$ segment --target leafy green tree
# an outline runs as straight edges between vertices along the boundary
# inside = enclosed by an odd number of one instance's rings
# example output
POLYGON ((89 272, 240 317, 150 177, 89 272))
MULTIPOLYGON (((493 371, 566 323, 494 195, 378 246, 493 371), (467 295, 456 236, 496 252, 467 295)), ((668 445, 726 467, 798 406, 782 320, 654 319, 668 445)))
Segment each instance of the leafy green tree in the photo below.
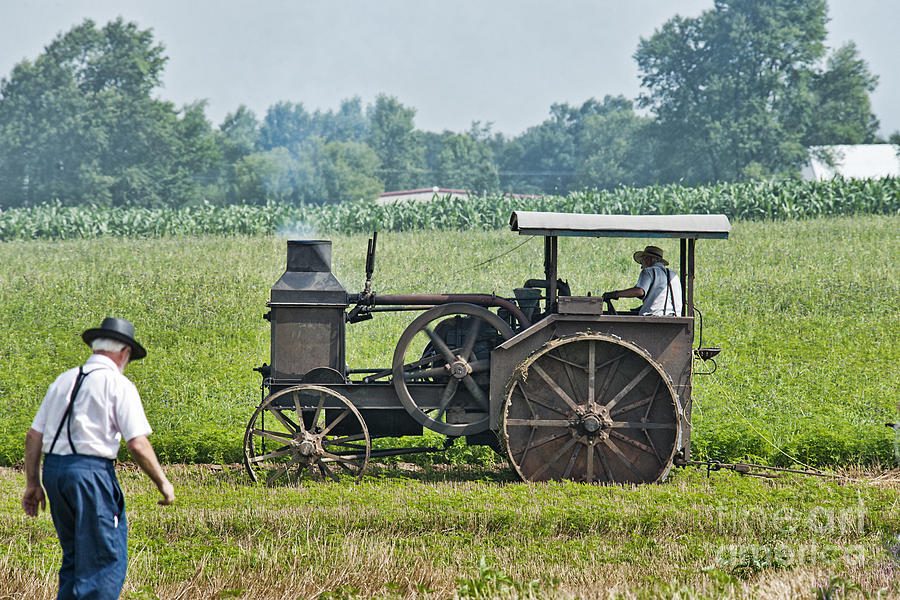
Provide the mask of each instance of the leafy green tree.
POLYGON ((174 201, 191 202, 203 195, 203 174, 221 159, 216 151, 211 128, 202 116, 202 106, 195 105, 178 112, 172 104, 152 98, 151 92, 158 86, 166 59, 161 45, 155 43, 151 32, 118 18, 99 29, 89 19, 53 40, 33 62, 27 60, 15 66, 9 78, 0 81, 0 195, 7 206, 30 205, 56 200, 69 204, 90 203, 101 205, 160 205, 174 201))
POLYGON ((260 125, 254 113, 244 105, 240 105, 235 112, 227 114, 219 128, 217 139, 220 153, 223 157, 223 162, 216 181, 219 188, 219 196, 224 202, 233 203, 248 202, 252 203, 264 198, 264 194, 259 198, 248 196, 244 184, 238 183, 238 170, 239 166, 246 171, 247 165, 241 161, 255 151, 259 138, 259 129, 260 125))
POLYGON ((328 202, 335 203, 363 199, 373 199, 384 191, 383 184, 377 176, 379 161, 373 150, 368 146, 360 142, 346 141, 333 141, 324 145, 323 178, 328 202))
POLYGON ((519 137, 507 141, 497 137, 491 141, 500 171, 502 188, 523 192, 566 193, 579 187, 590 186, 610 187, 617 184, 646 179, 641 173, 646 160, 633 155, 631 138, 646 121, 635 116, 632 102, 621 96, 607 96, 601 101, 591 98, 578 107, 565 104, 552 104, 550 118, 537 126, 530 128, 519 137))
POLYGON ((606 96, 602 104, 597 104, 592 111, 584 116, 576 138, 576 153, 575 186, 579 188, 596 188, 607 189, 622 185, 649 183, 646 149, 642 135, 651 119, 635 115, 632 102, 621 96, 616 97, 606 96))
POLYGON ((813 102, 810 123, 803 141, 806 145, 859 144, 875 142, 879 123, 872 112, 869 94, 876 89, 878 78, 871 73, 866 63, 859 56, 855 43, 849 42, 834 51, 828 59, 826 71, 814 74, 811 84, 813 102))
POLYGON ((370 129, 368 120, 362 109, 362 102, 358 96, 351 99, 342 101, 340 107, 337 111, 328 111, 324 113, 318 111, 311 117, 313 134, 329 142, 335 141, 354 142, 364 142, 370 134, 370 129))
POLYGON ((442 133, 423 131, 416 131, 417 143, 423 150, 424 160, 424 169, 412 187, 419 188, 430 188, 435 186, 437 182, 437 176, 439 161, 439 156, 443 148, 443 141, 445 136, 451 135, 451 132, 446 131, 442 133))
POLYGON ((495 192, 499 189, 499 181, 498 170, 494 162, 492 149, 484 141, 476 139, 468 133, 448 134, 442 137, 442 149, 437 158, 437 181, 441 187, 461 188, 478 193, 495 192))
POLYGON ((576 151, 576 110, 566 104, 554 104, 551 108, 551 117, 539 125, 530 128, 510 143, 507 152, 516 157, 516 161, 505 161, 504 169, 516 173, 516 191, 559 193, 566 193, 572 186, 575 173, 576 151))
POLYGON ((254 113, 244 105, 240 105, 234 113, 228 113, 219 128, 222 152, 228 163, 233 163, 240 158, 253 152, 258 142, 260 134, 259 129, 259 123, 254 113))
POLYGON ((233 195, 248 203, 263 204, 269 200, 280 202, 296 203, 306 199, 303 194, 315 194, 322 191, 321 183, 316 175, 313 161, 299 159, 284 147, 273 149, 248 155, 238 160, 234 167, 235 174, 233 195))
POLYGON ((301 104, 284 101, 275 104, 268 109, 259 130, 258 147, 262 150, 271 150, 275 148, 286 148, 303 142, 313 133, 311 117, 301 104))
POLYGON ((669 181, 684 180, 690 183, 791 173, 806 157, 806 143, 815 138, 821 143, 835 143, 834 132, 871 130, 872 117, 858 101, 874 84, 853 50, 838 50, 826 72, 817 68, 825 54, 826 0, 716 0, 713 9, 695 18, 674 17, 647 39, 642 39, 635 54, 646 92, 639 100, 639 104, 655 113, 662 178, 669 181), (836 114, 836 106, 848 101, 855 106, 851 116, 836 114), (815 137, 810 133, 815 128, 832 134, 815 137))
POLYGON ((386 190, 397 190, 413 187, 420 178, 425 165, 424 156, 424 149, 414 129, 414 121, 415 109, 403 106, 396 98, 380 94, 370 112, 369 117, 371 132, 368 142, 375 152, 381 162, 380 173, 386 190))

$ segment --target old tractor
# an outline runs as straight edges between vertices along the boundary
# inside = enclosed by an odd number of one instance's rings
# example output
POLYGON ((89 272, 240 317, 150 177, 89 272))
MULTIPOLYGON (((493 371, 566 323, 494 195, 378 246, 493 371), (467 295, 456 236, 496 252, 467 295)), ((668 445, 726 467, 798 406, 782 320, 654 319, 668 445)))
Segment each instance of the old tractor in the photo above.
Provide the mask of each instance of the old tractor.
POLYGON ((526 481, 567 480, 590 483, 641 483, 663 481, 673 465, 690 460, 691 398, 695 359, 710 360, 720 349, 694 346, 695 329, 703 327, 694 303, 695 244, 698 239, 727 239, 731 226, 724 215, 623 216, 515 211, 510 218, 510 229, 520 235, 544 237, 544 274, 528 280, 509 297, 486 294, 376 294, 371 287, 377 236, 369 240, 364 291, 349 295, 331 271, 330 241, 287 241, 287 270, 272 287, 267 318, 271 324, 271 364, 256 369, 263 375, 261 403, 251 417, 244 435, 244 462, 252 479, 270 484, 303 477, 330 479, 362 477, 370 458, 405 453, 421 449, 372 447, 372 438, 421 436, 426 429, 474 444, 490 445, 505 456, 516 473, 526 481), (643 316, 619 313, 599 296, 572 296, 557 274, 559 238, 569 236, 680 239, 678 272, 682 285, 683 314, 676 316, 643 316), (388 311, 417 313, 397 340, 391 365, 380 368, 350 368, 345 362, 346 326, 388 311))

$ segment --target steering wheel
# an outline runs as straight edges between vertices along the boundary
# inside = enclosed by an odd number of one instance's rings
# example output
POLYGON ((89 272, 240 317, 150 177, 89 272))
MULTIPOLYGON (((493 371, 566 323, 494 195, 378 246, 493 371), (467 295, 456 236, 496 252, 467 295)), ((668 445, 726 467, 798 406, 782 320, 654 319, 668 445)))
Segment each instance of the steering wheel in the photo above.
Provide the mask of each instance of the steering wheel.
POLYGON ((606 311, 604 311, 608 314, 615 315, 618 313, 612 303, 612 299, 610 298, 604 298, 604 301, 606 305, 606 311))

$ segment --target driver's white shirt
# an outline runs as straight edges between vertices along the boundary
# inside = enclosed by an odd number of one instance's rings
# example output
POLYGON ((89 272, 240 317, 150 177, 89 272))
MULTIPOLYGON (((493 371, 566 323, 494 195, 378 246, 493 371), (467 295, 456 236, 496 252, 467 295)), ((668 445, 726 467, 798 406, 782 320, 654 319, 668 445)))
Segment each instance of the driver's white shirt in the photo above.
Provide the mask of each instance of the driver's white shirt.
POLYGON ((650 267, 642 269, 637 285, 645 292, 639 314, 643 315, 666 316, 682 316, 682 288, 680 280, 675 272, 667 268, 663 263, 658 261, 650 267), (669 277, 672 292, 670 295, 667 283, 667 277, 669 277))
MULTIPOLYGON (((70 416, 72 441, 78 454, 116 459, 122 438, 128 441, 140 435, 149 435, 152 431, 144 412, 140 397, 134 384, 118 370, 116 363, 108 357, 101 354, 93 354, 82 367, 85 375, 70 416)), ((78 367, 63 372, 50 386, 33 421, 31 428, 43 434, 43 452, 48 453, 69 401, 78 373, 78 367)), ((72 455, 65 423, 53 450, 53 454, 72 455)))

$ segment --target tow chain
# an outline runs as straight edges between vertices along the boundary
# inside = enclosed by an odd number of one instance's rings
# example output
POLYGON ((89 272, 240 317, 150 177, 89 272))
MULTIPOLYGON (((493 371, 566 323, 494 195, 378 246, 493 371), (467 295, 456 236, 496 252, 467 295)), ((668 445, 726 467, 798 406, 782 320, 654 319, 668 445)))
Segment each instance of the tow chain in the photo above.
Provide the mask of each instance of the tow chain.
POLYGON ((763 470, 831 478, 840 478, 841 476, 834 474, 810 470, 802 470, 747 463, 726 463, 712 460, 704 461, 680 461, 675 464, 678 466, 689 466, 706 467, 708 477, 713 471, 726 470, 730 470, 738 473, 744 475, 767 478, 779 478, 778 474, 760 473, 754 472, 754 470, 763 470))

